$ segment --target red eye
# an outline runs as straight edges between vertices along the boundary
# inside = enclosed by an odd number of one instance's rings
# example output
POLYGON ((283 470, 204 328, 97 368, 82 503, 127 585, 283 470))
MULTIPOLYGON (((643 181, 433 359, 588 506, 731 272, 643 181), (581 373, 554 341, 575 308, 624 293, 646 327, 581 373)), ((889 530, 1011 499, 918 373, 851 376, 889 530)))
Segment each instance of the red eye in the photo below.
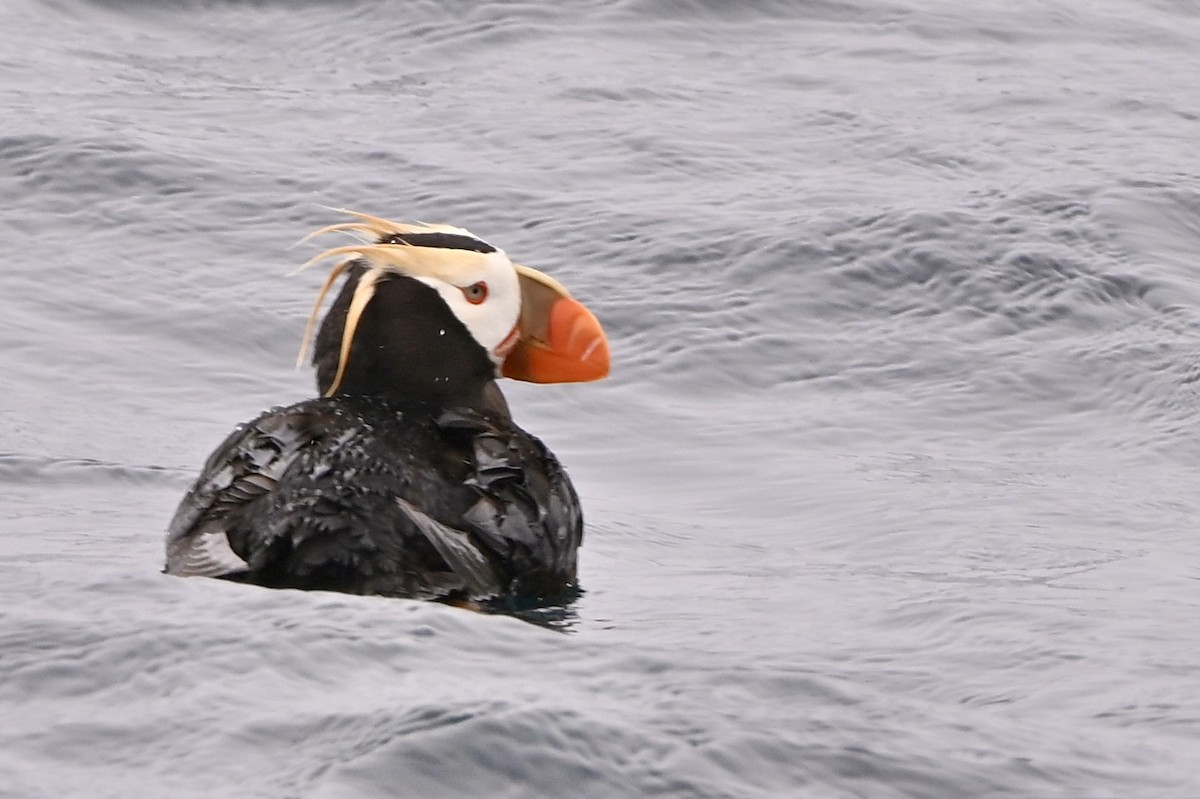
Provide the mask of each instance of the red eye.
POLYGON ((487 298, 488 292, 487 283, 480 281, 461 289, 466 299, 473 304, 480 304, 487 298))

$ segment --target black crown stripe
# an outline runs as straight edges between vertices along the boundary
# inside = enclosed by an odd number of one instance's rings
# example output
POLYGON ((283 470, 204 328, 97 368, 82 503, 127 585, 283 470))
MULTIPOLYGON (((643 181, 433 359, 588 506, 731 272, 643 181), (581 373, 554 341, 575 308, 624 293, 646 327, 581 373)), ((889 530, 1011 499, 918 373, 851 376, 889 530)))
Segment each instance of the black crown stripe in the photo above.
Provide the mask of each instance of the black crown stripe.
POLYGON ((383 244, 403 244, 411 246, 429 247, 470 251, 485 254, 495 252, 496 248, 487 243, 469 236, 446 233, 435 232, 433 233, 394 233, 381 237, 378 243, 383 244))

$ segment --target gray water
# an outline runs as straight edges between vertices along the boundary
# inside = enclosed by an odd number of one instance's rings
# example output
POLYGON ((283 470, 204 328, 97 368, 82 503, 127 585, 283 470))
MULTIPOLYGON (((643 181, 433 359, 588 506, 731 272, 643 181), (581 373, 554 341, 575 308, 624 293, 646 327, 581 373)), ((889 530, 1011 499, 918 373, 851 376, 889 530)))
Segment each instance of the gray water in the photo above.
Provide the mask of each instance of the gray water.
POLYGON ((651 0, 576 3, 5 0, 0 19, 0 789, 4 797, 1188 797, 1200 795, 1200 10, 1194 0, 810 2, 651 0), (586 509, 580 597, 549 626, 434 604, 286 591, 161 575, 163 527, 206 456, 238 421, 313 394, 311 373, 291 367, 320 274, 287 274, 317 249, 294 241, 335 217, 323 205, 464 226, 566 283, 607 325, 615 367, 606 383, 505 387, 519 422, 550 444, 570 470, 586 509))

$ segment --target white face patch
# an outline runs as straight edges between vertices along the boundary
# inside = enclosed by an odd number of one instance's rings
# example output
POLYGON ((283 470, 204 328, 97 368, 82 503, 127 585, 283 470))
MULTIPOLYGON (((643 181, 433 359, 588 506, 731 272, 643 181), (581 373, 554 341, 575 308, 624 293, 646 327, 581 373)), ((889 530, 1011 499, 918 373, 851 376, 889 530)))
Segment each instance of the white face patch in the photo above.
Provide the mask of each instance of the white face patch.
POLYGON ((487 352, 498 367, 505 355, 498 351, 516 326, 521 310, 521 295, 516 269, 503 251, 498 250, 479 259, 482 263, 471 269, 449 277, 414 276, 420 281, 435 289, 456 317, 460 320, 475 339, 487 352), (482 302, 472 303, 463 290, 479 282, 486 284, 487 293, 482 302))

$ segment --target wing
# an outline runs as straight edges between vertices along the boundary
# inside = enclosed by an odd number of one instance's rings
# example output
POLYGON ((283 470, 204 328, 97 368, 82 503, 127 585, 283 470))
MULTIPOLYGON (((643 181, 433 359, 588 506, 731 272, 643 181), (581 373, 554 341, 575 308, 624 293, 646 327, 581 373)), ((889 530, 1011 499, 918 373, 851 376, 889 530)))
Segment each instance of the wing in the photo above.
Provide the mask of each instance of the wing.
POLYGON ((479 498, 463 515, 464 528, 469 530, 507 566, 514 578, 507 592, 523 596, 548 596, 560 593, 575 581, 577 551, 582 542, 583 529, 581 508, 571 481, 553 454, 538 439, 513 425, 500 425, 468 413, 448 412, 437 421, 444 430, 471 431, 474 472, 465 482, 474 487, 479 498))
POLYGON ((489 598, 499 595, 503 590, 501 579, 483 551, 471 541, 468 534, 438 522, 404 499, 397 496, 396 502, 403 512, 432 545, 452 572, 461 580, 463 588, 471 598, 489 598))
POLYGON ((231 546, 227 533, 231 526, 258 501, 273 491, 279 479, 301 452, 320 437, 319 427, 313 424, 312 415, 303 403, 296 406, 272 409, 251 422, 239 426, 211 455, 193 486, 182 500, 168 528, 166 572, 174 575, 226 577, 248 572, 251 566, 231 546))

